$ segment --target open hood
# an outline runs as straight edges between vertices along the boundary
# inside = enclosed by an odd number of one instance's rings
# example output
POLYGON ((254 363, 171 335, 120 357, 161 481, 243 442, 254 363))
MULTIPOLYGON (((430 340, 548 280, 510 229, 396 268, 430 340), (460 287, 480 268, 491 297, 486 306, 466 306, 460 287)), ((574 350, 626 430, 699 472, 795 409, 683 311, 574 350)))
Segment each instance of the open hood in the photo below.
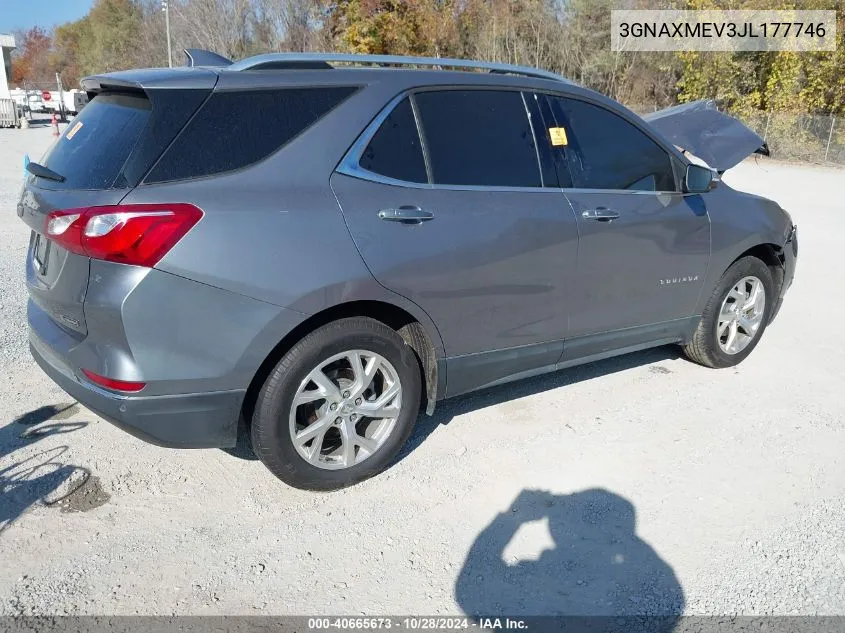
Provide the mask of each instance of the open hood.
POLYGON ((720 173, 734 166, 754 152, 769 156, 769 150, 763 139, 740 121, 717 110, 713 101, 700 100, 671 107, 642 116, 646 121, 668 140, 677 146, 701 159, 720 173))

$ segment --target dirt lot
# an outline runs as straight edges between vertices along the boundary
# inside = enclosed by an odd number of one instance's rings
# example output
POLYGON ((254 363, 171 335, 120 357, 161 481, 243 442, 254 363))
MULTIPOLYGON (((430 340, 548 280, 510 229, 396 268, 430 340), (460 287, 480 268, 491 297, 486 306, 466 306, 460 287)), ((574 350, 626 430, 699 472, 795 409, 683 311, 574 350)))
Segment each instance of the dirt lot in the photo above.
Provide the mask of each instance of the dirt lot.
POLYGON ((443 404, 432 419, 422 418, 410 447, 387 473, 352 489, 330 494, 311 494, 284 487, 241 447, 237 452, 165 450, 137 441, 70 401, 30 360, 26 343, 24 261, 29 232, 14 213, 26 150, 36 159, 52 141, 48 127, 24 131, 0 130, 0 498, 0 614, 221 614, 538 613, 845 614, 845 331, 843 171, 749 162, 726 174, 731 185, 777 199, 801 226, 798 276, 780 315, 752 356, 736 370, 711 371, 685 361, 674 348, 662 348, 518 383, 443 404))

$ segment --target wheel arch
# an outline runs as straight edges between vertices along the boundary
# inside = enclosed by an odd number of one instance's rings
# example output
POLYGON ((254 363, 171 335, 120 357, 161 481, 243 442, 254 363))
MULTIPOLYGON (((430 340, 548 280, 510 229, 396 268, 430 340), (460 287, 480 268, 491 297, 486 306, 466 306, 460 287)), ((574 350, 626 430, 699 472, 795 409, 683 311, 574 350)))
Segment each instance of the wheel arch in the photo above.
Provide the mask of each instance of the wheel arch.
POLYGON ((776 297, 779 292, 784 280, 784 260, 783 247, 769 241, 759 241, 755 243, 745 243, 735 250, 729 258, 722 259, 723 264, 717 267, 713 267, 708 273, 708 279, 700 292, 696 314, 702 314, 713 291, 726 271, 737 261, 747 256, 752 256, 764 262, 771 272, 776 291, 776 297))
POLYGON ((747 249, 734 258, 725 270, 739 260, 748 256, 752 256, 763 261, 769 269, 772 275, 773 282, 775 289, 775 297, 779 296, 781 287, 783 283, 785 271, 784 267, 785 257, 783 253, 783 248, 771 242, 763 242, 747 249))
MULTIPOLYGON (((731 367, 742 361, 756 346, 762 333, 773 318, 770 299, 766 297, 764 315, 751 335, 745 330, 750 339, 743 347, 729 353, 724 347, 719 350, 721 333, 718 329, 722 312, 726 301, 736 282, 743 278, 745 272, 730 278, 727 284, 722 285, 727 272, 739 262, 745 260, 756 259, 758 263, 752 265, 757 271, 761 263, 770 271, 776 297, 784 280, 785 274, 783 249, 772 242, 760 242, 745 248, 734 256, 723 269, 713 270, 713 285, 706 297, 695 329, 688 340, 684 342, 684 351, 688 358, 706 367, 717 368, 731 367), (714 333, 716 338, 712 340, 714 333)), ((746 271, 749 264, 745 263, 746 271)))
POLYGON ((368 317, 383 323, 397 332, 413 350, 419 363, 426 399, 426 414, 431 415, 434 411, 437 398, 445 394, 444 385, 439 385, 445 380, 439 368, 437 350, 433 337, 416 317, 405 309, 385 301, 373 300, 358 300, 335 305, 307 317, 287 333, 273 348, 267 355, 252 378, 245 394, 241 411, 245 421, 249 424, 260 389, 269 374, 279 361, 297 342, 310 333, 326 324, 343 318, 354 317, 368 317))

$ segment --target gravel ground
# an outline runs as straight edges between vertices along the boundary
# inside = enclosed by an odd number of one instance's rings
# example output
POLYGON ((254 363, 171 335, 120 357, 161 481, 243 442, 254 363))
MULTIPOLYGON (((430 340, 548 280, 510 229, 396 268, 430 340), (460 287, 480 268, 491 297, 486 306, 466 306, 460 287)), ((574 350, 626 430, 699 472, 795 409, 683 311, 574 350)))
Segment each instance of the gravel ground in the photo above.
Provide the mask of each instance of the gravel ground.
POLYGON ((234 452, 165 450, 137 441, 70 401, 30 360, 26 342, 23 262, 29 232, 14 214, 25 150, 36 159, 52 141, 48 128, 0 131, 0 355, 4 380, 0 385, 0 614, 392 614, 531 613, 845 614, 845 401, 842 397, 845 357, 840 339, 845 312, 840 256, 845 226, 841 194, 845 171, 748 161, 725 176, 733 186, 773 197, 789 210, 800 227, 801 252, 796 283, 760 346, 740 368, 715 372, 687 362, 672 348, 661 348, 518 383, 442 404, 433 419, 422 418, 408 451, 387 473, 354 488, 330 494, 297 492, 276 481, 243 447, 234 452))

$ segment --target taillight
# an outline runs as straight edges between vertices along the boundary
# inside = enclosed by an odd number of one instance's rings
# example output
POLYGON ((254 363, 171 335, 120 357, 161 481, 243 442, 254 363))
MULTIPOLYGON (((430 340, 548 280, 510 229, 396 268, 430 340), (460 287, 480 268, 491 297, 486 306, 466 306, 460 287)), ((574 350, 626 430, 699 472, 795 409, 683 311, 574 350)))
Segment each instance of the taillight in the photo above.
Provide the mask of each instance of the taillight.
POLYGON ((82 369, 82 372, 94 383, 112 390, 128 392, 136 392, 141 390, 147 385, 143 382, 123 381, 109 378, 102 376, 86 369, 82 369))
POLYGON ((203 214, 199 208, 186 203, 152 204, 118 205, 54 211, 46 217, 45 235, 69 251, 97 259, 141 266, 152 267, 200 220, 203 214))
POLYGON ((66 215, 57 215, 49 218, 47 224, 46 230, 48 234, 55 236, 60 235, 66 232, 76 220, 80 218, 81 213, 73 213, 66 215))

